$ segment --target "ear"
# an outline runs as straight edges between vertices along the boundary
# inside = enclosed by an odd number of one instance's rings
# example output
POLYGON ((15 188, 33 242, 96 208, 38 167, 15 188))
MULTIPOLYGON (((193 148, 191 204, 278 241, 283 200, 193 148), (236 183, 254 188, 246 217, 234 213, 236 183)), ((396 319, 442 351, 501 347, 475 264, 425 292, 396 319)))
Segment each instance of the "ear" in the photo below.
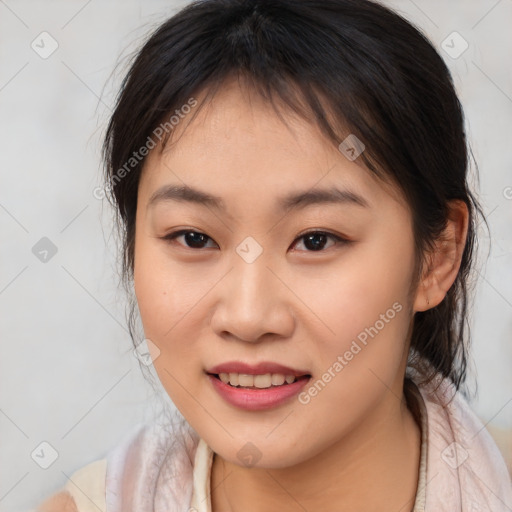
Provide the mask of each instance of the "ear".
POLYGON ((427 310, 438 305, 444 298, 457 277, 467 237, 468 219, 468 211, 467 206, 462 200, 451 200, 449 206, 449 213, 446 228, 436 242, 434 250, 429 253, 427 260, 429 264, 423 275, 417 290, 414 305, 414 312, 427 310))

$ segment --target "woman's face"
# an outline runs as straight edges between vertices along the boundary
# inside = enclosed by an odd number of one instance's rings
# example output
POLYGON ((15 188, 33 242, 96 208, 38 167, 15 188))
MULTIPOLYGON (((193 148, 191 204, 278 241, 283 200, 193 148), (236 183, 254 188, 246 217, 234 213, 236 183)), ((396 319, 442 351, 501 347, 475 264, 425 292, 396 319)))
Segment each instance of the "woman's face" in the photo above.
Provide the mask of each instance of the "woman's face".
POLYGON ((414 264, 412 224, 409 210, 371 174, 328 142, 315 127, 297 118, 287 117, 288 128, 267 104, 232 85, 224 88, 181 133, 186 118, 174 128, 178 139, 162 154, 154 150, 147 158, 139 189, 136 224, 134 283, 145 335, 161 351, 153 363, 161 381, 177 408, 213 450, 232 463, 278 468, 298 464, 359 433, 375 430, 399 409, 414 304, 408 299, 414 264), (187 187, 217 199, 204 200, 191 192, 182 195, 170 187, 187 187), (209 374, 232 373, 228 384, 209 374), (239 373, 260 375, 239 377, 238 384, 252 389, 234 387, 239 373), (290 385, 282 379, 295 373, 296 381, 290 385), (186 233, 169 240, 166 236, 182 230, 186 233), (237 368, 238 362, 250 366, 237 368))

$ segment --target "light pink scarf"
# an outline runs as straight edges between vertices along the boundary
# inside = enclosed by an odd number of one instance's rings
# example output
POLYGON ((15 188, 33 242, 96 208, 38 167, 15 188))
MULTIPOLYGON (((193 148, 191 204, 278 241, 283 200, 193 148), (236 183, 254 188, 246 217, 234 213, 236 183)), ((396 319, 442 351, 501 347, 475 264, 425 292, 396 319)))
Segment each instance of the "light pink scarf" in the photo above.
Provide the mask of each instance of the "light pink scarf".
MULTIPOLYGON (((427 415, 427 464, 426 485, 424 490, 418 489, 418 495, 424 495, 426 512, 512 512, 512 484, 503 458, 492 438, 460 393, 456 393, 453 385, 446 378, 436 391, 433 383, 420 389, 427 415)), ((107 457, 106 502, 108 512, 188 512, 192 498, 194 458, 199 439, 197 433, 178 415, 174 422, 137 425, 107 457)))

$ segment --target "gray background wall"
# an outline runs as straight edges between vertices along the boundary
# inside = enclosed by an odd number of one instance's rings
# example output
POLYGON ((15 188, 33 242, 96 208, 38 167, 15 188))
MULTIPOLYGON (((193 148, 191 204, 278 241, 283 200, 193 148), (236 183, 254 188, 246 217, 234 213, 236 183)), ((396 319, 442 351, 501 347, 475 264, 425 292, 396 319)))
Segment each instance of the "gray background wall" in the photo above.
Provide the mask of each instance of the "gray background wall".
MULTIPOLYGON (((0 0, 0 213, 1 239, 0 262, 0 511, 27 510, 60 487, 74 470, 105 455, 134 424, 151 418, 160 405, 151 388, 142 377, 125 328, 123 294, 116 288, 115 251, 107 206, 92 193, 100 183, 99 143, 121 74, 107 81, 122 52, 125 56, 153 28, 187 2, 118 0, 60 1, 0 0), (59 458, 46 470, 42 456, 36 464, 30 453, 51 452, 39 443, 48 441, 56 450, 59 458), (59 47, 48 56, 55 43, 59 47)), ((512 236, 512 147, 511 140, 512 98, 511 37, 512 0, 467 0, 461 1, 394 0, 388 3, 425 30, 452 70, 467 116, 469 133, 481 174, 480 195, 491 226, 492 250, 485 263, 490 238, 482 230, 480 269, 473 320, 474 374, 479 386, 479 396, 472 406, 501 440, 502 451, 509 451, 512 425, 512 236), (469 46, 459 57, 466 43, 452 32, 457 31, 469 46)))

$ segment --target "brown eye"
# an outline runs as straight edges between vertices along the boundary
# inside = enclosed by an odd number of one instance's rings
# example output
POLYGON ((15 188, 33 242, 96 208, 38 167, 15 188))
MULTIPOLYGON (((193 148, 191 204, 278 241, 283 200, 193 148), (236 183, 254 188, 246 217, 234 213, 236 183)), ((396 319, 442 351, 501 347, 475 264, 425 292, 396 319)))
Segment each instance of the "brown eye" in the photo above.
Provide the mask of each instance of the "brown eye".
POLYGON ((184 236, 184 243, 180 243, 180 245, 183 245, 188 248, 195 249, 202 249, 208 240, 212 240, 206 234, 192 230, 180 230, 169 234, 162 238, 171 242, 180 237, 184 236))
POLYGON ((329 239, 334 240, 334 244, 330 245, 336 245, 336 243, 343 243, 341 244, 349 243, 349 241, 331 233, 322 231, 311 231, 304 234, 297 238, 297 240, 304 239, 304 244, 307 252, 320 252, 325 249, 329 239))

